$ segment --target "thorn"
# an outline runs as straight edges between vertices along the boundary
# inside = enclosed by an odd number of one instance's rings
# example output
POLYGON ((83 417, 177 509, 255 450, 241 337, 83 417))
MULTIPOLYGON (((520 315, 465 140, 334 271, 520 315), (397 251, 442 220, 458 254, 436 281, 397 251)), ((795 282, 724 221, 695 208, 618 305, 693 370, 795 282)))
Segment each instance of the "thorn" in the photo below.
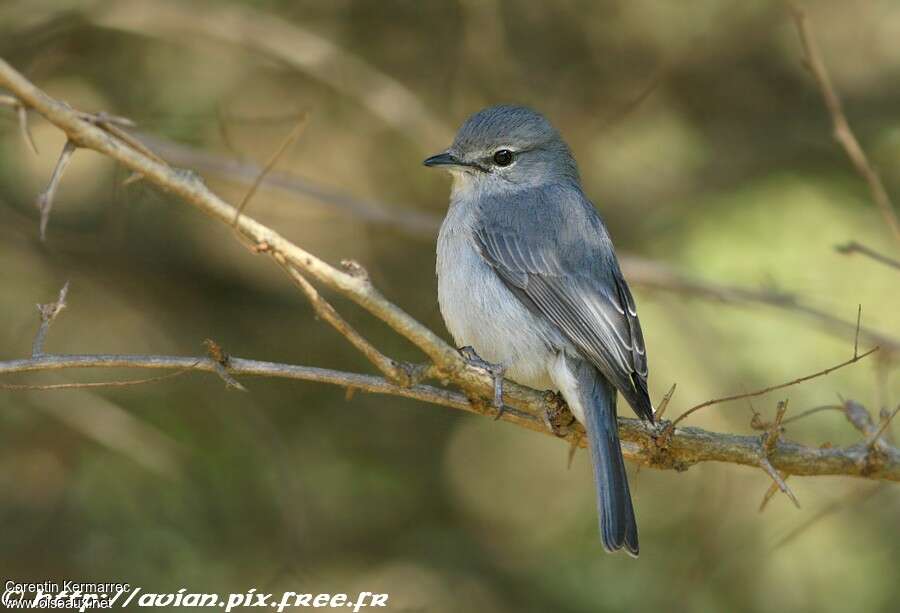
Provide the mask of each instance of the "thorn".
POLYGON ((783 431, 782 422, 788 406, 788 400, 778 401, 775 419, 766 429, 767 430, 763 437, 764 452, 767 458, 774 450, 783 431))
POLYGON ((654 419, 661 419, 666 410, 673 395, 676 389, 677 383, 673 383, 670 389, 664 396, 660 403, 658 408, 654 415, 654 419))
POLYGON ((346 273, 356 278, 368 281, 369 277, 368 272, 357 261, 346 259, 339 263, 346 273))
POLYGON ((767 430, 770 424, 763 419, 762 418, 760 413, 751 407, 753 414, 750 421, 750 425, 752 429, 757 430, 767 430))
POLYGON ((20 101, 17 106, 17 112, 20 130, 23 138, 35 154, 39 154, 37 147, 32 135, 28 124, 27 109, 20 101))
POLYGON ((134 172, 122 182, 122 186, 126 187, 133 184, 138 182, 144 179, 143 175, 139 173, 134 172))
POLYGON ((581 439, 581 435, 577 432, 575 436, 574 436, 568 451, 567 469, 571 469, 571 467, 575 454, 579 447, 581 439))
MULTIPOLYGON (((779 491, 780 487, 777 482, 773 481, 765 493, 758 509, 758 512, 761 513, 764 511, 770 501, 778 491, 779 491)), ((785 482, 789 476, 781 473, 779 473, 782 478, 782 481, 785 482)))
POLYGON ((227 361, 228 357, 220 345, 215 341, 209 338, 208 338, 203 341, 204 346, 207 348, 207 353, 215 362, 223 363, 227 361))
POLYGON ((793 492, 786 483, 785 480, 774 468, 766 457, 762 457, 759 463, 761 468, 767 472, 779 489, 786 495, 787 495, 798 509, 800 508, 799 502, 793 492))
POLYGON ((105 112, 106 111, 101 111, 93 115, 93 123, 116 125, 116 126, 128 128, 133 128, 137 127, 137 123, 130 119, 125 117, 113 115, 105 112))
POLYGON ((46 236, 46 230, 48 223, 50 214, 58 187, 66 168, 71 160, 73 154, 77 147, 71 140, 67 140, 55 167, 46 190, 39 195, 36 204, 40 212, 40 240, 43 242, 46 236))
POLYGON ((224 382, 227 388, 235 389, 246 392, 248 390, 229 373, 227 369, 229 360, 230 359, 228 355, 217 342, 208 338, 204 340, 208 355, 213 361, 213 366, 216 373, 224 382))
POLYGON ((33 342, 32 351, 32 357, 44 355, 43 348, 48 330, 55 319, 67 305, 66 300, 69 287, 69 281, 66 281, 60 290, 56 301, 52 303, 42 304, 38 304, 37 307, 41 320, 41 324, 33 342))
MULTIPOLYGON (((761 444, 759 465, 767 473, 782 492, 789 497, 799 510, 800 504, 796 497, 785 481, 787 474, 783 477, 771 464, 769 457, 775 450, 779 437, 783 431, 782 422, 788 407, 788 400, 778 401, 776 414, 773 422, 769 426, 761 437, 761 444)), ((767 503, 765 495, 760 507, 761 512, 767 503)))

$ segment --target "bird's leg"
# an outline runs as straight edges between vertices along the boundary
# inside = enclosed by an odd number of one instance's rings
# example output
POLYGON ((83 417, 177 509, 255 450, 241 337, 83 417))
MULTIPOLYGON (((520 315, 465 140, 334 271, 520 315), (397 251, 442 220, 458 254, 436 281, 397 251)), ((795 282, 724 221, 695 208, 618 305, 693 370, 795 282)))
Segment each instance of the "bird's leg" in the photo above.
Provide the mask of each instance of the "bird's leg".
POLYGON ((503 380, 506 370, 505 366, 498 364, 488 362, 482 359, 471 346, 466 346, 459 349, 460 354, 473 366, 483 369, 489 373, 493 379, 494 386, 493 405, 497 412, 495 420, 500 419, 504 412, 504 406, 502 401, 503 387, 503 380))

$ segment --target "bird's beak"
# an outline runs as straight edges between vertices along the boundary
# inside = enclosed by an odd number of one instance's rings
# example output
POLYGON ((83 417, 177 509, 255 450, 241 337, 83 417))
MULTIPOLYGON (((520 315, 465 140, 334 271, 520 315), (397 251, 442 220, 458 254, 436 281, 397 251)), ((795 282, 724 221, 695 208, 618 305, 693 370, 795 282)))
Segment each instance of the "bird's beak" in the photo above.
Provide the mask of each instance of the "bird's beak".
POLYGON ((463 166, 467 165, 466 163, 452 155, 448 150, 439 154, 430 157, 424 160, 423 164, 428 167, 445 166, 463 166))

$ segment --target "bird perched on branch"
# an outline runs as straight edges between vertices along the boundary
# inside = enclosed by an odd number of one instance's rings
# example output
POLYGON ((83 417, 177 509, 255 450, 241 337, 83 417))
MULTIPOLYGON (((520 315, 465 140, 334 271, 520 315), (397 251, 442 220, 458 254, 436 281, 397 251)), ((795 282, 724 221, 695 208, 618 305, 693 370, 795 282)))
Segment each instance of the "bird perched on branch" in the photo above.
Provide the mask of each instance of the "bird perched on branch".
POLYGON ((618 436, 616 401, 617 390, 641 418, 653 422, 653 410, 647 390, 647 357, 634 300, 622 274, 607 229, 583 191, 574 157, 560 135, 541 114, 521 106, 492 106, 473 115, 463 124, 450 148, 423 161, 426 166, 448 169, 453 178, 449 209, 441 227, 437 245, 438 299, 447 328, 469 359, 488 369, 495 378, 495 405, 502 411, 502 376, 533 388, 558 390, 587 432, 596 486, 601 538, 606 551, 625 549, 636 557, 639 551, 637 527, 618 436))

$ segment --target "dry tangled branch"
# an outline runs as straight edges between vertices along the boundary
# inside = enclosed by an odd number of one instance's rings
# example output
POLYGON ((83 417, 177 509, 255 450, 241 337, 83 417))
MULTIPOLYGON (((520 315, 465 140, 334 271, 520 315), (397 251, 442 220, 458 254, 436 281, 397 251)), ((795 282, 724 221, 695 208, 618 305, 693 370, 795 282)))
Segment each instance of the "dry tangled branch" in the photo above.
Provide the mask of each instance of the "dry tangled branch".
MULTIPOLYGON (((214 372, 229 384, 238 376, 283 377, 329 383, 351 389, 412 398, 461 410, 494 415, 494 408, 473 398, 490 398, 494 388, 492 375, 464 360, 456 350, 381 294, 370 281, 364 269, 354 262, 344 262, 341 268, 333 267, 237 209, 212 192, 195 173, 173 168, 109 124, 79 112, 49 96, 0 59, 0 83, 23 106, 33 109, 63 131, 73 146, 92 149, 117 161, 145 180, 233 228, 255 253, 268 255, 292 277, 322 317, 356 346, 386 377, 234 358, 212 343, 208 357, 189 357, 134 355, 48 355, 41 353, 26 359, 0 362, 0 374, 83 368, 132 368, 214 372), (399 363, 381 353, 357 332, 315 291, 314 282, 348 297, 420 349, 430 361, 426 366, 399 363), (461 388, 461 393, 419 383, 425 377, 461 388)), ((786 475, 845 475, 900 482, 900 452, 878 436, 847 447, 814 448, 784 439, 782 419, 760 437, 717 433, 691 427, 673 427, 663 432, 633 419, 619 419, 625 456, 648 466, 682 470, 698 462, 716 461, 747 465, 765 470, 786 493, 786 475)), ((546 422, 571 417, 554 395, 506 382, 502 420, 547 434, 546 422)), ((570 444, 584 446, 583 429, 577 424, 564 434, 570 444)))

